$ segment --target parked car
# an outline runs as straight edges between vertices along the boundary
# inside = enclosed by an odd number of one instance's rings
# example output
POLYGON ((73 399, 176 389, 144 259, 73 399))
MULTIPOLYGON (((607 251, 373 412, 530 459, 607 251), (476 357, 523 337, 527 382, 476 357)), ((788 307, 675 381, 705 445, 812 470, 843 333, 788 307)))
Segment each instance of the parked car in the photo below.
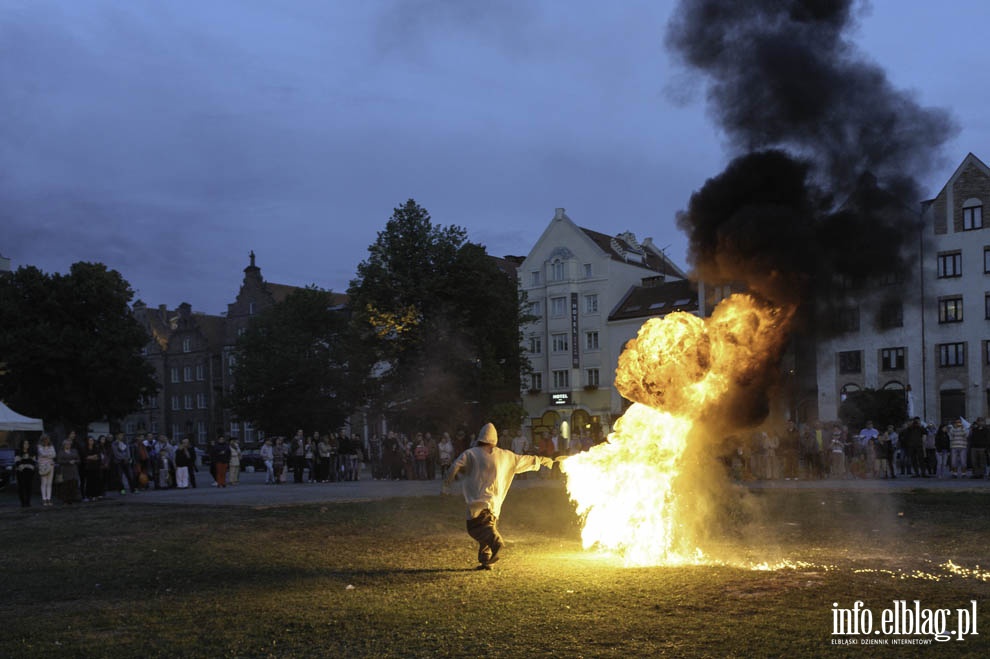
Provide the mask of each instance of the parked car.
POLYGON ((196 457, 196 467, 203 466, 209 467, 211 460, 208 452, 196 446, 194 449, 196 457))
POLYGON ((248 467, 250 467, 256 472, 266 472, 266 467, 258 449, 246 449, 242 451, 240 465, 242 471, 248 471, 248 467))
POLYGON ((13 479, 13 474, 15 458, 15 449, 11 448, 0 448, 0 490, 6 487, 13 479))

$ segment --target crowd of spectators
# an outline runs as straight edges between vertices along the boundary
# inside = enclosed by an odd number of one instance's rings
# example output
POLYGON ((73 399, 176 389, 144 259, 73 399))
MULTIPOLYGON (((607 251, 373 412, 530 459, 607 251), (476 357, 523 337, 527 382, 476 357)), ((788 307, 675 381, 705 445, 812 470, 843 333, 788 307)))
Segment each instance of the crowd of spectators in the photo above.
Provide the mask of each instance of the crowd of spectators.
MULTIPOLYGON (((55 446, 49 435, 43 435, 35 445, 25 440, 15 455, 15 472, 23 506, 29 506, 32 494, 40 492, 43 506, 51 506, 53 495, 67 505, 100 500, 110 495, 123 496, 151 490, 196 488, 204 485, 223 488, 238 485, 243 468, 266 472, 265 483, 270 485, 357 481, 363 472, 377 480, 434 480, 444 478, 454 459, 473 443, 464 429, 440 433, 438 440, 429 432, 404 433, 394 432, 365 439, 342 432, 306 434, 301 428, 290 438, 279 436, 266 438, 257 449, 244 450, 236 439, 220 436, 205 447, 195 447, 188 436, 180 441, 163 435, 138 434, 128 439, 123 433, 82 438, 73 432, 55 446)), ((516 452, 560 455, 555 444, 535 447, 520 435, 510 443, 516 452)))
POLYGON ((990 430, 982 417, 971 424, 960 418, 939 425, 923 423, 917 416, 900 426, 888 425, 883 429, 874 427, 873 421, 866 421, 862 428, 854 431, 840 422, 817 422, 800 426, 791 421, 779 432, 761 430, 733 443, 733 450, 725 458, 726 466, 735 480, 849 479, 858 478, 892 479, 897 478, 960 478, 987 479, 990 430))

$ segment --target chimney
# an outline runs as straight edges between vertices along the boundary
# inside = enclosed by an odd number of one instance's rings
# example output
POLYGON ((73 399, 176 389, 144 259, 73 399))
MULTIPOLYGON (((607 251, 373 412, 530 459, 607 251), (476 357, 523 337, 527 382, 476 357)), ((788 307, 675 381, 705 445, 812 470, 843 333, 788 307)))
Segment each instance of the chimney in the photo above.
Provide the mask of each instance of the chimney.
POLYGON ((559 207, 555 209, 554 221, 559 221, 565 218, 565 208, 559 207))

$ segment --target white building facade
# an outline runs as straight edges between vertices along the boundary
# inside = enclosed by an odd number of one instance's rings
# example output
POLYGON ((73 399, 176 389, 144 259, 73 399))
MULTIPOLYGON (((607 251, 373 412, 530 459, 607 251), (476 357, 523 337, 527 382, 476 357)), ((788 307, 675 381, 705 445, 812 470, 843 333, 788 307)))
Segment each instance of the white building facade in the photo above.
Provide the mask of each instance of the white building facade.
POLYGON ((684 279, 684 273, 670 262, 648 237, 641 244, 629 232, 611 236, 579 227, 566 214, 563 208, 557 208, 552 220, 519 268, 519 287, 526 295, 530 315, 536 319, 521 329, 522 339, 532 370, 522 392, 533 440, 539 432, 559 432, 562 437, 589 435, 596 440, 611 430, 611 422, 622 412, 622 402, 613 385, 615 367, 623 345, 636 334, 639 325, 621 324, 613 328, 608 321, 610 312, 625 298, 630 289, 650 278, 684 279))

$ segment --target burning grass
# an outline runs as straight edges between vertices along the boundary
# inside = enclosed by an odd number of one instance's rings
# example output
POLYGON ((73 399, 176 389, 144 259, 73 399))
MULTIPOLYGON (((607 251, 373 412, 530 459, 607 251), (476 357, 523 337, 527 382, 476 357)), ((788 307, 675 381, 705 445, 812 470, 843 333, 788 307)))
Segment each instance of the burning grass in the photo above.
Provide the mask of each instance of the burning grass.
MULTIPOLYGON (((942 567, 948 561, 969 570, 986 561, 989 492, 930 492, 768 491, 739 496, 741 512, 726 519, 721 549, 734 550, 738 563, 626 569, 619 561, 581 550, 580 529, 562 487, 519 489, 507 498, 502 529, 510 543, 494 572, 474 572, 472 543, 463 529, 462 503, 453 497, 258 509, 103 504, 74 510, 3 511, 0 521, 3 639, 0 656, 232 656, 243 657, 334 656, 415 657, 424 656, 843 656, 845 650, 829 645, 832 601, 850 605, 856 598, 879 610, 895 599, 922 600, 926 605, 957 608, 976 598, 981 614, 990 602, 990 582, 942 567), (752 569, 762 561, 788 561, 784 569, 752 569)), ((950 644, 954 656, 986 656, 988 633, 950 644)), ((870 656, 902 653, 904 648, 870 648, 870 656)))

